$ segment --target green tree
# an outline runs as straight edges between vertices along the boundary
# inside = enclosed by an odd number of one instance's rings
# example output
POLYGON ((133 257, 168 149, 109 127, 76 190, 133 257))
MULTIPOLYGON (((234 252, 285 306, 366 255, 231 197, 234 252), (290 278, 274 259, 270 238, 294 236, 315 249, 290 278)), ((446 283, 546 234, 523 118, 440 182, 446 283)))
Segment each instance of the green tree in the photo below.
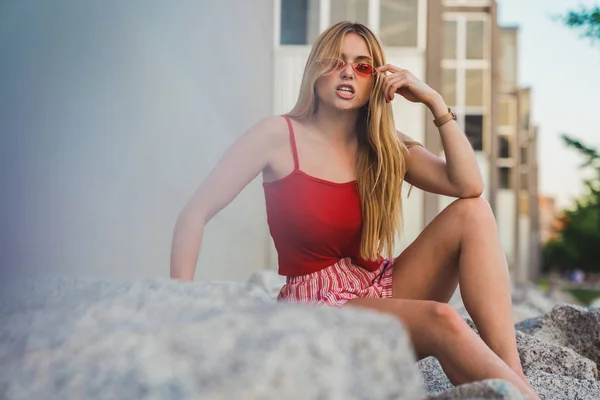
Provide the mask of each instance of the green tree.
POLYGON ((551 270, 567 271, 576 268, 589 272, 600 272, 600 152, 567 135, 562 135, 563 140, 567 146, 574 149, 580 153, 585 160, 580 167, 593 171, 593 177, 584 181, 586 188, 585 194, 578 198, 571 209, 565 210, 560 220, 561 226, 557 239, 548 242, 543 248, 543 266, 546 271, 551 270))
POLYGON ((572 10, 561 16, 559 18, 567 26, 580 31, 582 36, 590 39, 594 42, 600 43, 600 5, 588 8, 582 6, 577 10, 572 10))
MULTIPOLYGON (((587 190, 585 194, 577 200, 572 208, 564 211, 560 221, 561 228, 557 238, 547 243, 542 250, 543 269, 565 271, 577 268, 590 272, 600 272, 600 155, 598 150, 594 149, 567 135, 561 135, 565 144, 579 152, 585 160, 581 167, 590 169, 594 171, 593 178, 584 181, 587 190)), ((557 17, 562 23, 571 28, 580 31, 582 37, 590 39, 593 44, 600 43, 600 4, 589 8, 582 6, 578 9, 569 11, 565 14, 557 17)))

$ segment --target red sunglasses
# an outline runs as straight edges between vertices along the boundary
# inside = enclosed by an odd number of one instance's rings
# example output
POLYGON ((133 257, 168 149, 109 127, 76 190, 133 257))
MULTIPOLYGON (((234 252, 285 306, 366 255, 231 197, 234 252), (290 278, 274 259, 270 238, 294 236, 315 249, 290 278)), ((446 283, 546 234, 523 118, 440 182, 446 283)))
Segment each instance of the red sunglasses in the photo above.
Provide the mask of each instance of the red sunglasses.
MULTIPOLYGON (((343 68, 348 64, 341 59, 333 57, 329 57, 318 61, 327 68, 325 73, 329 73, 343 68)), ((351 63, 352 68, 355 72, 362 75, 366 75, 370 76, 376 73, 375 67, 369 63, 361 62, 351 63)))

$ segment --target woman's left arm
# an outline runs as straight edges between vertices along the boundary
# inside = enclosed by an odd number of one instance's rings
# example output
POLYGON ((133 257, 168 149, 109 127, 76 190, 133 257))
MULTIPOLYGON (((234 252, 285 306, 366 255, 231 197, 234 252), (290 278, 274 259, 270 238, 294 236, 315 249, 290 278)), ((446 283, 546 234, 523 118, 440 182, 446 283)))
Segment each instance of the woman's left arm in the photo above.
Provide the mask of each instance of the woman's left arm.
MULTIPOLYGON (((466 136, 455 120, 451 119, 439 127, 439 131, 445 155, 445 159, 433 154, 420 146, 412 146, 410 150, 411 156, 409 169, 405 178, 407 182, 425 191, 460 198, 477 197, 481 195, 483 190, 483 182, 473 149, 466 136)), ((421 102, 429 108, 434 118, 440 118, 448 114, 448 108, 441 95, 406 70, 388 64, 378 68, 379 72, 391 72, 384 77, 383 94, 388 102, 393 100, 395 94, 399 94, 412 102, 421 102)), ((401 134, 401 138, 405 140, 411 139, 401 134)))

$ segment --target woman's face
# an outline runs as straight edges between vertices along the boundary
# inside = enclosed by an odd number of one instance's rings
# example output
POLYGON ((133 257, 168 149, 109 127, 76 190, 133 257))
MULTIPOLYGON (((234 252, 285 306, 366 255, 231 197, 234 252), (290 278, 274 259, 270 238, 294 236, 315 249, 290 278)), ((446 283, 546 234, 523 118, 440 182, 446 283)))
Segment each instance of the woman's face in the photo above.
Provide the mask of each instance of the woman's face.
POLYGON ((333 59, 322 60, 333 69, 317 79, 315 86, 317 95, 321 104, 340 110, 356 110, 365 105, 369 100, 373 84, 374 76, 368 72, 374 64, 367 45, 362 37, 354 33, 347 33, 343 39, 341 61, 333 59), (353 69, 353 63, 360 63, 357 67, 359 71, 353 69))

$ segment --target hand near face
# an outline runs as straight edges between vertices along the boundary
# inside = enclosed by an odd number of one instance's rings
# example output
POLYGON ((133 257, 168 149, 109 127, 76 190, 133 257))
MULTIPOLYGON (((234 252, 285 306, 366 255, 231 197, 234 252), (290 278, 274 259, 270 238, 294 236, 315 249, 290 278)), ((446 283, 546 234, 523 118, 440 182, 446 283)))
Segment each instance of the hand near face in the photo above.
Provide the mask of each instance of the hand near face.
POLYGON ((377 68, 377 72, 386 73, 382 90, 387 103, 394 99, 395 94, 399 94, 411 102, 420 102, 426 104, 432 103, 439 94, 429 86, 415 76, 409 71, 390 64, 386 64, 377 68))

